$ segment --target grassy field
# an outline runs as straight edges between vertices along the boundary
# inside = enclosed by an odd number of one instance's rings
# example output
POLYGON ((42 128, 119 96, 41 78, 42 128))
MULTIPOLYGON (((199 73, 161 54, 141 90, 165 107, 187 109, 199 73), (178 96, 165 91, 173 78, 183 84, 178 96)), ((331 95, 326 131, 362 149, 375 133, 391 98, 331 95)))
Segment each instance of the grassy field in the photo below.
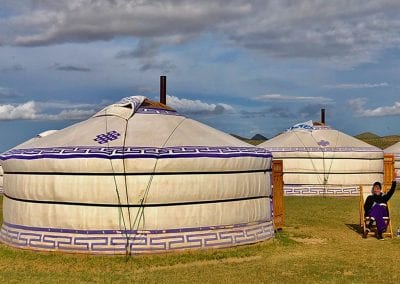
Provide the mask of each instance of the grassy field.
MULTIPOLYGON (((400 239, 379 241, 374 238, 362 239, 358 231, 358 198, 354 197, 339 198, 317 197, 291 197, 285 199, 286 227, 276 238, 262 243, 229 249, 166 254, 149 256, 93 256, 53 253, 44 253, 19 250, 0 244, 0 282, 47 282, 115 282, 119 283, 132 282, 166 282, 170 283, 193 282, 231 283, 246 282, 257 283, 264 282, 281 283, 373 283, 378 282, 398 283, 400 276, 400 239)), ((400 193, 396 192, 392 202, 392 216, 394 229, 400 225, 400 193)))

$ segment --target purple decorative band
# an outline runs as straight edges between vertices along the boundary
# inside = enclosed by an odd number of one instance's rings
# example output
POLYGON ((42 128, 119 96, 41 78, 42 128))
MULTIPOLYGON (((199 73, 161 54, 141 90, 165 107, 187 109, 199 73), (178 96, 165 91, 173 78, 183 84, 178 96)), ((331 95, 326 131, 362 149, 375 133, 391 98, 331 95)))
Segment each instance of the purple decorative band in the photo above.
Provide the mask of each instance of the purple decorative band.
POLYGON ((109 230, 97 230, 93 231, 44 228, 22 226, 4 223, 0 232, 0 237, 1 241, 11 246, 35 250, 59 251, 89 253, 96 254, 124 254, 127 248, 133 253, 156 253, 187 249, 220 248, 253 243, 265 240, 274 237, 274 231, 272 221, 257 222, 237 225, 181 229, 141 231, 135 230, 131 231, 109 230))
POLYGON ((13 149, 0 155, 0 160, 19 159, 23 160, 40 159, 46 158, 55 159, 88 158, 118 159, 131 158, 151 158, 155 159, 176 158, 198 158, 202 157, 217 158, 251 157, 264 158, 272 158, 271 154, 267 149, 252 147, 218 147, 196 146, 186 146, 159 148, 155 147, 99 147, 78 146, 74 147, 35 148, 29 149, 13 149))
POLYGON ((136 113, 145 114, 157 114, 168 115, 181 116, 179 113, 174 110, 170 110, 155 108, 147 108, 139 107, 141 108, 137 109, 136 113))
POLYGON ((375 147, 266 147, 264 148, 272 152, 380 152, 384 153, 383 152, 382 150, 375 147))

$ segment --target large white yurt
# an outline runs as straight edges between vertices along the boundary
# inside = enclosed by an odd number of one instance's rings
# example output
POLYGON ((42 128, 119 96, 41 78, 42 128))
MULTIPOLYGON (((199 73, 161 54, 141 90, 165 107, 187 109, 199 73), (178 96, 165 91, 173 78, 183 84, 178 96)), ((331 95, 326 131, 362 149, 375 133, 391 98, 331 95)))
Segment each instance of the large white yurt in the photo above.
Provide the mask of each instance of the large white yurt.
POLYGON ((257 146, 263 147, 272 152, 274 159, 283 160, 283 167, 284 191, 285 195, 359 195, 359 185, 372 185, 376 181, 383 181, 383 160, 384 154, 382 150, 325 125, 317 125, 311 121, 297 124, 281 134, 257 146))
POLYGON ((395 143, 395 144, 384 149, 384 152, 387 154, 393 154, 395 159, 395 164, 394 166, 395 168, 398 172, 397 180, 400 181, 400 142, 395 143))
POLYGON ((1 241, 11 246, 39 250, 49 250, 112 254, 162 252, 186 249, 227 247, 257 242, 273 237, 271 202, 271 153, 264 149, 253 147, 229 135, 181 115, 166 106, 141 97, 129 97, 100 111, 89 119, 12 149, 2 154, 1 158, 5 172, 4 181, 3 223, 1 231, 1 241))

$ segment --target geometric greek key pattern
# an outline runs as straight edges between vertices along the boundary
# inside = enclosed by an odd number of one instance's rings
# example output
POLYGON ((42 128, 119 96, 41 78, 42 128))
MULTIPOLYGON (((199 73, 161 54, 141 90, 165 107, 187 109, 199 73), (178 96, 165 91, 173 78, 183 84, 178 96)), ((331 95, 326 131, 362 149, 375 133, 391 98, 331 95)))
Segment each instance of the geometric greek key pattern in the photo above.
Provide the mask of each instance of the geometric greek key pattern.
POLYGON ((382 150, 378 148, 372 146, 370 147, 264 147, 268 150, 272 152, 382 152, 382 150))
POLYGON ((360 191, 359 186, 350 186, 346 187, 342 186, 330 186, 322 187, 324 186, 301 185, 288 185, 284 184, 284 195, 287 196, 360 196, 360 191))
POLYGON ((95 254, 124 254, 127 246, 133 254, 156 253, 190 249, 219 248, 229 247, 246 244, 256 243, 273 237, 274 233, 272 221, 263 221, 244 224, 225 226, 207 227, 184 229, 160 230, 150 231, 88 230, 73 230, 42 228, 22 226, 6 223, 4 222, 0 232, 0 240, 6 244, 15 247, 36 250, 73 252, 95 254))
POLYGON ((221 158, 244 157, 249 157, 272 158, 271 152, 263 148, 251 147, 218 147, 196 146, 188 146, 166 147, 162 148, 154 147, 102 147, 80 146, 74 147, 62 147, 42 148, 20 149, 13 149, 3 153, 0 156, 0 160, 17 159, 27 160, 34 159, 42 159, 46 158, 57 159, 86 158, 122 159, 125 158, 151 158, 155 159, 172 158, 196 158, 200 157, 221 158))

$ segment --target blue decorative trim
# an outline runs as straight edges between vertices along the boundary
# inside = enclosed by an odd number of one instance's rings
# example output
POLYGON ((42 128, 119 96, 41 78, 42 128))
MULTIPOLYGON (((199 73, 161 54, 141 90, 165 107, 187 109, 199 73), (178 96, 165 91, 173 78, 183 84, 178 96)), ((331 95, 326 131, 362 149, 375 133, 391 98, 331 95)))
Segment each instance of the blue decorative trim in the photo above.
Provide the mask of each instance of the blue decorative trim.
POLYGON ((382 152, 383 154, 383 150, 381 150, 375 147, 263 147, 269 151, 274 152, 382 152))
POLYGON ((46 158, 55 159, 90 158, 115 159, 122 159, 127 158, 131 159, 138 158, 167 159, 165 158, 198 158, 202 157, 217 158, 253 157, 262 158, 271 158, 272 154, 267 149, 252 147, 218 147, 196 146, 186 146, 159 148, 155 147, 101 147, 78 146, 74 147, 35 148, 29 149, 12 149, 0 155, 0 160, 18 159, 25 160, 42 159, 46 158))
POLYGON ((186 249, 213 248, 231 247, 238 245, 249 244, 265 240, 274 237, 274 231, 272 221, 260 221, 251 223, 226 226, 205 227, 180 229, 160 230, 134 230, 130 231, 116 230, 77 230, 33 227, 17 225, 4 222, 0 234, 0 240, 6 244, 16 247, 35 250, 76 252, 106 254, 125 254, 127 242, 129 250, 135 253, 152 253, 172 251, 186 249))

